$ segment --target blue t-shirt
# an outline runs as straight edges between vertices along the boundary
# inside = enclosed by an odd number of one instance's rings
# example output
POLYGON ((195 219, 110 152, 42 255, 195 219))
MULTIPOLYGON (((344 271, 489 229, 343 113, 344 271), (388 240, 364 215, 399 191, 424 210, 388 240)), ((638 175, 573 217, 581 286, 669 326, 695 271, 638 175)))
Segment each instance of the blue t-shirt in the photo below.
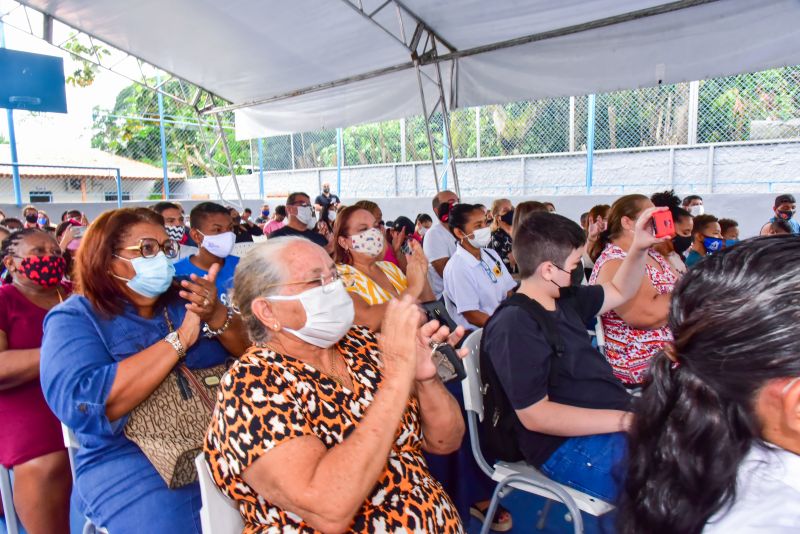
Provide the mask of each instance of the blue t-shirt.
MULTIPOLYGON (((227 293, 233 286, 233 281, 235 270, 240 258, 236 256, 228 256, 225 261, 217 276, 215 284, 217 288, 220 301, 227 306, 231 303, 227 293)), ((190 260, 192 256, 179 261, 174 264, 176 275, 185 275, 194 274, 201 277, 207 274, 207 271, 201 269, 193 264, 190 260)))
POLYGON ((692 249, 687 256, 685 262, 687 267, 691 267, 698 263, 704 256, 697 252, 696 250, 692 249))
MULTIPOLYGON (((40 362, 40 379, 45 399, 55 415, 75 432, 80 446, 76 459, 76 482, 82 510, 96 524, 102 525, 110 531, 137 532, 146 524, 149 532, 193 533, 199 530, 199 487, 196 483, 177 490, 169 490, 143 452, 123 434, 128 415, 112 422, 105 416, 106 405, 120 362, 162 340, 170 332, 161 307, 152 318, 140 317, 129 303, 120 315, 107 317, 98 314, 86 297, 74 295, 48 313, 45 319, 40 362)), ((187 352, 185 363, 190 368, 205 368, 224 363, 229 354, 219 341, 201 336, 187 352)), ((171 323, 177 328, 182 322, 186 312, 184 299, 174 298, 166 306, 171 323)))

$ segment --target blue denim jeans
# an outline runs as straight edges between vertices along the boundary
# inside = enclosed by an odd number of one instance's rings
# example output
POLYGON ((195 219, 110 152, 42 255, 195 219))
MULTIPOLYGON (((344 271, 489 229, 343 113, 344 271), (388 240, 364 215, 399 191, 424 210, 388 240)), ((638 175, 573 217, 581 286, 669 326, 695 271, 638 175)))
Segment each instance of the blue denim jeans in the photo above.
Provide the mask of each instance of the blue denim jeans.
POLYGON ((542 471, 553 480, 608 502, 614 502, 617 498, 622 477, 623 461, 627 448, 627 439, 624 432, 570 438, 559 447, 541 467, 542 471))

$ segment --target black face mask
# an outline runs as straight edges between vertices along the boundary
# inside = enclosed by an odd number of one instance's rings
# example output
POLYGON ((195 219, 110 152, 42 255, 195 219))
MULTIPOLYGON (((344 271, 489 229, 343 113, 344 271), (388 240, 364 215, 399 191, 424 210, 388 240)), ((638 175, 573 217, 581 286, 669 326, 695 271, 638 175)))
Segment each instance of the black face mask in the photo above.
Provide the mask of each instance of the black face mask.
POLYGON ((453 206, 454 205, 447 202, 445 202, 440 204, 437 211, 437 215, 439 219, 442 223, 448 223, 449 219, 450 212, 453 206))
POLYGON ((672 240, 672 242, 675 252, 681 255, 692 245, 693 241, 692 236, 682 236, 676 235, 672 240))
POLYGON ((513 225, 514 210, 512 210, 501 216, 501 221, 509 225, 509 226, 513 225))
POLYGON ((29 214, 24 217, 27 222, 32 224, 37 222, 38 218, 38 214, 33 213, 35 214, 29 214))

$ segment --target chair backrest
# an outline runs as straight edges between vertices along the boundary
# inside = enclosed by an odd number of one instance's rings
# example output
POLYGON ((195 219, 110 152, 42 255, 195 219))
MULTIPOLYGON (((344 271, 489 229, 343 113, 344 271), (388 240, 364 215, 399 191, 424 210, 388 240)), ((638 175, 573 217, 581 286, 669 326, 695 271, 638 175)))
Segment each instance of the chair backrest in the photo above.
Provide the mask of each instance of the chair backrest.
POLYGON ((480 374, 480 348, 483 329, 479 329, 469 334, 461 347, 466 349, 470 352, 463 360, 466 372, 466 377, 462 382, 462 387, 465 410, 475 412, 478 418, 482 422, 484 415, 484 410, 482 388, 482 384, 480 374))
POLYGON ((595 327, 595 333, 597 342, 597 346, 598 350, 601 354, 605 355, 605 348, 606 344, 602 322, 602 318, 598 315, 595 327))
POLYGON ((244 527, 244 523, 236 504, 222 493, 216 485, 211 475, 203 454, 196 456, 195 462, 201 492, 202 506, 200 513, 203 534, 240 534, 244 527))
POLYGON ((233 248, 230 254, 233 256, 243 257, 257 244, 254 242, 243 242, 239 243, 236 243, 233 248))
POLYGON ((72 475, 73 481, 76 480, 76 474, 75 455, 80 446, 80 445, 73 431, 63 423, 61 425, 65 446, 67 449, 72 475))
POLYGON ((0 499, 3 505, 6 530, 7 534, 19 534, 19 529, 18 521, 14 506, 10 470, 0 464, 0 499))

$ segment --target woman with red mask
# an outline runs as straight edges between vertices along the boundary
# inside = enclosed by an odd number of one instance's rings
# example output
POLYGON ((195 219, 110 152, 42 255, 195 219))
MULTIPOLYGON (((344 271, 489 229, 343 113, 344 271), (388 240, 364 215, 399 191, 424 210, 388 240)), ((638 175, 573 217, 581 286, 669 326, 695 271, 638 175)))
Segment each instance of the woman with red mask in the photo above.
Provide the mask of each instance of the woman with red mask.
POLYGON ((14 502, 17 513, 26 531, 32 533, 69 532, 69 501, 71 489, 70 469, 59 422, 45 402, 39 381, 39 361, 44 319, 49 310, 67 298, 70 290, 62 281, 67 267, 60 248, 49 232, 31 228, 15 232, 2 241, 3 264, 11 276, 12 283, 0 287, 0 426, 3 430, 0 436, 0 463, 15 472, 14 502))

